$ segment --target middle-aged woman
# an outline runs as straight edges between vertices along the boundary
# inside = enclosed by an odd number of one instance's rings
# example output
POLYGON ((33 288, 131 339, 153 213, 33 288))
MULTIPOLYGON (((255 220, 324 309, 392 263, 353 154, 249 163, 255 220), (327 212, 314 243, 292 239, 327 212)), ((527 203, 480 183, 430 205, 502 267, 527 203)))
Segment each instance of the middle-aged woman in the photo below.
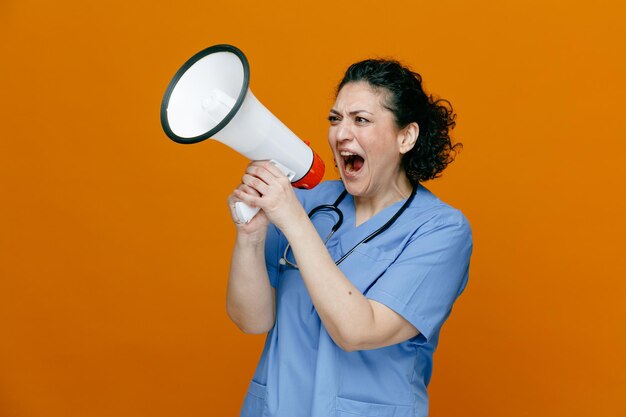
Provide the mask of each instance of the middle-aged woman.
POLYGON ((427 386, 431 377, 433 353, 437 345, 440 329, 467 282, 472 243, 470 226, 461 212, 445 204, 419 183, 438 176, 452 159, 457 145, 452 145, 448 132, 454 125, 454 116, 447 101, 433 99, 422 90, 421 77, 393 60, 367 60, 351 65, 338 87, 337 98, 330 112, 328 139, 342 180, 324 182, 311 191, 293 190, 288 179, 267 160, 250 163, 239 186, 228 199, 235 220, 234 203, 240 201, 262 209, 249 224, 236 224, 237 233, 229 277, 226 308, 232 320, 246 333, 268 333, 263 353, 245 399, 240 416, 289 417, 370 416, 391 417, 428 416, 427 386))

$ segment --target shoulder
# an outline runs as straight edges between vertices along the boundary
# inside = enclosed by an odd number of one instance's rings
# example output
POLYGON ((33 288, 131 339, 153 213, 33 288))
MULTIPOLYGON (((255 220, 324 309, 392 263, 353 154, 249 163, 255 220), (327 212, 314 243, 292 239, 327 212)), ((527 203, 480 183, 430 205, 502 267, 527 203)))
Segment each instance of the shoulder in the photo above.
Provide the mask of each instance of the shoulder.
POLYGON ((295 189, 295 193, 303 206, 307 211, 320 204, 332 204, 345 189, 342 182, 339 180, 333 180, 329 181, 324 181, 312 189, 308 190, 304 189, 295 189))
POLYGON ((416 235, 421 235, 438 230, 445 230, 470 239, 472 234, 470 223, 462 211, 441 200, 434 194, 424 186, 420 185, 416 193, 415 199, 407 210, 408 217, 413 226, 416 235))

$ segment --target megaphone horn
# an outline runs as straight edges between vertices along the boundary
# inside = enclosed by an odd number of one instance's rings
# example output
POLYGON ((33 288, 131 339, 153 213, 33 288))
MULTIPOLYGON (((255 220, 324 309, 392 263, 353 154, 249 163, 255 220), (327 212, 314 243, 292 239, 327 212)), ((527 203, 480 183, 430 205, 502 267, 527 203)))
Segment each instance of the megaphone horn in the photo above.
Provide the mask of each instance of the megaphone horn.
POLYGON ((311 189, 320 182, 324 173, 324 164, 320 157, 255 98, 249 88, 250 73, 248 61, 242 51, 231 45, 222 44, 209 47, 192 56, 176 73, 168 86, 161 105, 161 124, 167 136, 176 142, 184 144, 193 144, 209 138, 213 138, 252 160, 271 160, 289 177, 294 187, 311 189))

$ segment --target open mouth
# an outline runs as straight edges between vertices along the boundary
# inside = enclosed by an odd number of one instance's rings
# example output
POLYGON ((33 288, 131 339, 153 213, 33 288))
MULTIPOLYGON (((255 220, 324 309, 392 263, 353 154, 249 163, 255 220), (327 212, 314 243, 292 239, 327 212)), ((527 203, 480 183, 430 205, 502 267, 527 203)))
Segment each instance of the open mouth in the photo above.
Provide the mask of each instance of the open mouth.
POLYGON ((364 158, 354 153, 342 151, 341 155, 345 172, 349 174, 355 174, 360 171, 364 164, 364 158))

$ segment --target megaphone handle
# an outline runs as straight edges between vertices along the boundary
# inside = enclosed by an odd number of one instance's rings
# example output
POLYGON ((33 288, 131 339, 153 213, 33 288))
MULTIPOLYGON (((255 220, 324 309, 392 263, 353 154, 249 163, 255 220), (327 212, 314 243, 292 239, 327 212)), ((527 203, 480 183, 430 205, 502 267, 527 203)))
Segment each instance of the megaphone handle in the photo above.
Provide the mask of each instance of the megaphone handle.
POLYGON ((257 214, 260 209, 258 208, 253 208, 242 202, 236 202, 235 207, 236 215, 239 221, 243 223, 247 223, 257 214))
MULTIPOLYGON (((237 217, 240 222, 247 223, 257 214, 260 209, 251 207, 242 202, 235 202, 235 209, 237 217)), ((285 166, 274 160, 271 160, 272 164, 274 165, 280 170, 288 177, 290 181, 294 178, 295 172, 294 172, 285 166)))

